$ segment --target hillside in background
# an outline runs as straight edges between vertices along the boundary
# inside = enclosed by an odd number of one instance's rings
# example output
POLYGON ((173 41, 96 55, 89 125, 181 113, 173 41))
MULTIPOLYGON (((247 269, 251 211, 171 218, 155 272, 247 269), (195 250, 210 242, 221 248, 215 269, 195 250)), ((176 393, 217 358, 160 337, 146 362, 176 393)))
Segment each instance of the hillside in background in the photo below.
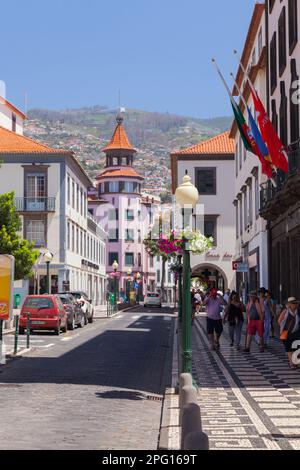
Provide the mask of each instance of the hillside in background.
MULTIPOLYGON (((168 114, 154 113, 127 109, 124 118, 124 124, 130 141, 139 151, 135 161, 135 167, 145 178, 144 189, 149 190, 156 194, 160 194, 168 191, 171 183, 170 166, 170 153, 175 150, 190 146, 226 130, 230 127, 232 119, 228 117, 223 117, 208 119, 198 119, 168 114)), ((54 147, 73 150, 76 156, 93 179, 104 166, 104 155, 101 150, 111 137, 116 125, 116 111, 112 111, 102 106, 96 106, 91 108, 71 109, 56 111, 41 109, 34 109, 28 112, 28 120, 26 124, 25 135, 54 147)))

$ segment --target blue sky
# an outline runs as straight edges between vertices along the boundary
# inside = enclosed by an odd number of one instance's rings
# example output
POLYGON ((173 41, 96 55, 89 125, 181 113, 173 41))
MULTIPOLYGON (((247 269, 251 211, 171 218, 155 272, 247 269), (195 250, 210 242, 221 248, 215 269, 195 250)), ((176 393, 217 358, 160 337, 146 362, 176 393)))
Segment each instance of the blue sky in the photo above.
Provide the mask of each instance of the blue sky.
POLYGON ((100 104, 115 108, 118 104, 118 92, 120 88, 122 106, 150 111, 167 112, 198 117, 211 117, 231 114, 228 100, 211 64, 210 58, 215 55, 228 78, 230 72, 236 70, 236 60, 232 53, 233 48, 242 49, 254 5, 254 0, 50 0, 16 0, 0 6, 1 19, 0 36, 1 52, 0 79, 6 82, 8 99, 23 109, 25 90, 28 94, 29 108, 38 107, 55 109, 70 108, 100 104))

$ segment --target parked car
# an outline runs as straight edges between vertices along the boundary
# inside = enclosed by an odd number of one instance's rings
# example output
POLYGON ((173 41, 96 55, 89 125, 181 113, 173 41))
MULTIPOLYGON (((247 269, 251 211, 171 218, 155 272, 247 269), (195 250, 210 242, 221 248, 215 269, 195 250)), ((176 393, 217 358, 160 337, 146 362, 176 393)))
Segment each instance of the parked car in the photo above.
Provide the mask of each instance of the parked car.
POLYGON ((145 307, 154 306, 161 308, 162 305, 161 300, 161 294, 157 293, 149 292, 145 295, 144 300, 144 305, 145 307))
POLYGON ((94 309, 93 305, 92 304, 92 300, 88 298, 88 297, 84 292, 80 291, 69 291, 71 292, 67 292, 67 294, 71 294, 75 299, 77 303, 82 309, 85 315, 85 324, 89 323, 93 323, 94 309))
POLYGON ((27 327, 27 313, 30 313, 30 330, 54 330, 57 335, 59 335, 61 330, 65 333, 67 330, 67 313, 59 297, 55 295, 28 295, 25 300, 20 313, 19 332, 20 334, 24 334, 24 332, 27 327))
POLYGON ((74 298, 71 294, 59 293, 58 295, 67 313, 68 323, 68 329, 74 331, 75 325, 81 328, 85 325, 85 315, 81 307, 74 298))

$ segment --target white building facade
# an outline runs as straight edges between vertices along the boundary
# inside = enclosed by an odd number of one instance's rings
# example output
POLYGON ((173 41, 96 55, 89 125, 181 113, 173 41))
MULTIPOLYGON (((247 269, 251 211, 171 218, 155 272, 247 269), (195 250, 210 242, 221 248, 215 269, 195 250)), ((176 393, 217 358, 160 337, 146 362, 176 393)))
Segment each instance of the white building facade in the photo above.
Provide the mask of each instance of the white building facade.
MULTIPOLYGON (((266 184, 267 178, 262 174, 261 165, 258 157, 246 151, 235 121, 231 129, 230 137, 234 139, 235 143, 235 196, 234 200, 236 225, 235 237, 236 241, 235 252, 235 259, 239 262, 248 263, 248 271, 243 273, 237 273, 237 289, 245 298, 251 290, 256 290, 260 287, 269 287, 268 272, 268 237, 265 220, 260 215, 260 186, 266 184)), ((267 58, 265 4, 256 4, 253 13, 241 60, 265 106, 267 102, 267 58)), ((244 100, 255 118, 254 107, 250 92, 249 84, 245 78, 240 66, 236 78, 236 82, 243 94, 243 100, 240 98, 240 107, 247 121, 247 111, 244 105, 244 100)), ((238 96, 238 91, 234 87, 234 94, 238 96)))
POLYGON ((222 291, 235 288, 235 273, 232 268, 235 252, 235 212, 232 203, 234 196, 234 141, 228 137, 230 133, 226 132, 190 148, 171 154, 171 160, 173 195, 187 172, 199 193, 199 206, 193 218, 193 225, 206 236, 214 238, 214 247, 205 255, 199 256, 191 255, 192 277, 200 279, 201 283, 209 288, 214 287, 222 291))
POLYGON ((106 235, 99 224, 92 218, 87 209, 87 192, 92 183, 72 153, 50 148, 9 130, 0 127, 0 156, 1 160, 0 183, 1 193, 15 191, 15 203, 22 220, 22 236, 29 241, 33 241, 40 254, 34 269, 34 277, 15 282, 15 293, 19 293, 22 301, 27 293, 46 293, 46 266, 42 255, 49 250, 54 256, 50 264, 51 290, 54 293, 70 290, 83 290, 95 304, 105 303, 106 277, 105 267, 106 251, 106 235))

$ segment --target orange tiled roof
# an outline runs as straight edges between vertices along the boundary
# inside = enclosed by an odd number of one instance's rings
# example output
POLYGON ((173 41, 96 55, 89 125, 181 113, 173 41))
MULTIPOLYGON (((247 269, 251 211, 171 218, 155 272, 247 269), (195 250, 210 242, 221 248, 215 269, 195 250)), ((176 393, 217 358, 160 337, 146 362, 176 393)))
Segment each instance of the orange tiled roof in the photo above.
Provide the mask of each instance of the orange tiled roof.
POLYGON ((129 141, 125 130, 124 127, 121 122, 119 122, 116 127, 115 131, 110 142, 106 147, 101 150, 104 152, 108 150, 116 150, 120 149, 129 150, 136 152, 136 151, 129 141))
POLYGON ((229 138, 229 132, 227 131, 210 139, 188 148, 177 152, 173 152, 172 155, 199 155, 204 154, 206 155, 211 154, 215 155, 220 154, 222 155, 227 154, 234 154, 235 150, 234 141, 233 139, 229 138))
POLYGON ((39 143, 29 138, 11 131, 1 126, 0 127, 0 153, 13 153, 22 154, 26 153, 31 154, 31 153, 38 154, 45 153, 43 154, 63 153, 67 153, 69 154, 73 152, 70 152, 59 149, 52 148, 45 145, 39 143))
POLYGON ((104 170, 97 178, 98 180, 103 178, 112 177, 130 177, 135 178, 144 179, 141 175, 136 172, 133 168, 118 168, 114 169, 104 170))
POLYGON ((14 106, 14 105, 4 98, 0 96, 0 103, 5 105, 9 108, 15 113, 18 114, 21 118, 25 120, 27 117, 24 113, 14 106))

